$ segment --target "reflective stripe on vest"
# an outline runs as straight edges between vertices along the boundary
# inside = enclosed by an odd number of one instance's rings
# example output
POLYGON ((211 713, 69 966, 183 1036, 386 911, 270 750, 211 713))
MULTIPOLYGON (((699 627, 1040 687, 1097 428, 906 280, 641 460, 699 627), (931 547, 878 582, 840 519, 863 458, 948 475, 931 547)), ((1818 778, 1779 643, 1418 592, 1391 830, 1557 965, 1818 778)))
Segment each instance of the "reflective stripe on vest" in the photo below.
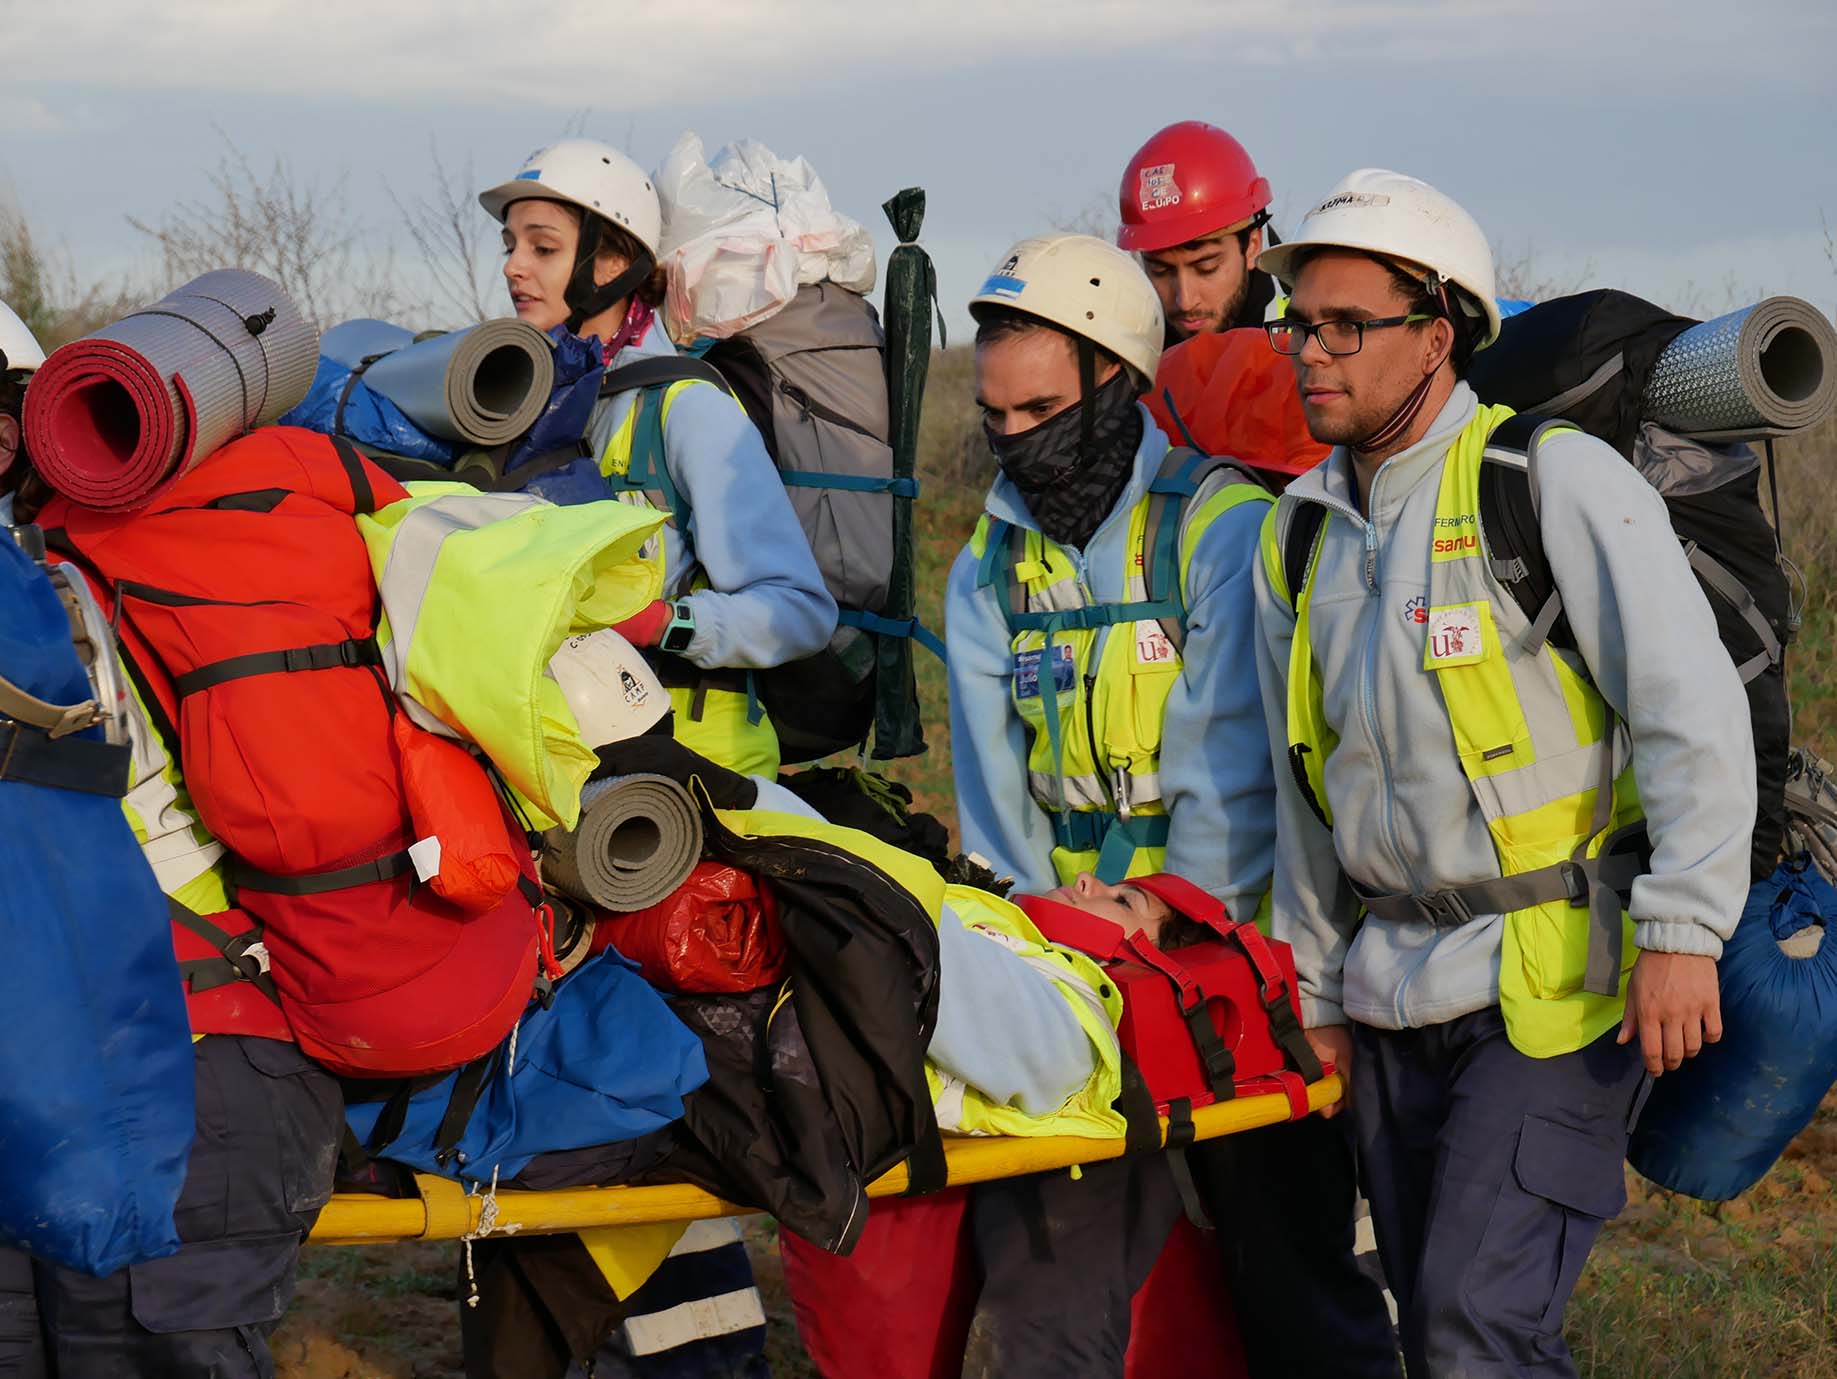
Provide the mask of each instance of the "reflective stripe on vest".
POLYGON ((1095 603, 1069 554, 1040 533, 983 515, 971 542, 981 585, 993 587, 1012 636, 1011 702, 1028 730, 1029 793, 1054 822, 1054 868, 1064 882, 1089 869, 1109 882, 1160 870, 1168 831, 1160 779, 1160 751, 1166 702, 1182 671, 1186 613, 1185 585, 1196 543, 1217 519, 1245 502, 1274 500, 1268 489, 1234 466, 1179 447, 1170 449, 1149 489, 1129 513, 1122 603, 1095 603))
MULTIPOLYGON (((687 387, 714 387, 707 380, 689 379, 615 394, 630 401, 598 449, 600 471, 617 501, 663 513, 686 547, 688 509, 670 475, 664 450, 665 430, 674 402, 687 387)), ((671 689, 676 715, 676 737, 702 755, 730 769, 775 780, 780 759, 779 742, 755 692, 742 693, 713 686, 671 689)), ((656 544, 646 550, 661 553, 664 548, 660 533, 656 544)), ((698 572, 696 587, 708 587, 698 572)))
POLYGON ((416 483, 408 498, 357 518, 384 606, 377 632, 386 677, 413 722, 427 731, 478 744, 537 816, 537 827, 575 824, 581 788, 598 759, 585 742, 547 663, 568 635, 618 623, 662 594, 662 562, 641 556, 660 524, 656 514, 606 502, 559 506, 527 493, 479 493, 464 485, 416 483))
MULTIPOLYGON (((1642 818, 1632 774, 1630 737, 1580 668, 1547 646, 1525 652, 1532 624, 1491 567, 1479 523, 1480 474, 1488 438, 1511 409, 1483 405, 1449 450, 1442 467, 1433 532, 1429 561, 1429 603, 1422 668, 1435 675, 1462 767, 1494 843, 1502 880, 1477 884, 1475 893, 1511 896, 1515 879, 1549 882, 1567 869, 1579 878, 1598 864, 1604 843, 1642 818), (1603 779, 1612 779, 1611 802, 1598 800, 1603 779)), ((1599 907, 1559 897, 1504 910, 1499 997, 1510 1037, 1519 1051, 1541 1058, 1580 1049, 1620 1021, 1626 978, 1635 955, 1631 922, 1617 900, 1599 907)), ((1319 670, 1312 654, 1308 614, 1324 522, 1292 600, 1295 616, 1286 700, 1291 768, 1325 823, 1333 821, 1324 785, 1324 764, 1339 741, 1325 720, 1319 670)), ((1289 598, 1282 547, 1299 504, 1284 503, 1264 526, 1264 569, 1277 593, 1289 598)), ((1459 924, 1465 910, 1457 890, 1420 897, 1372 897, 1374 911, 1436 910, 1439 894, 1456 898, 1429 922, 1459 924)), ((1494 461, 1513 462, 1495 450, 1494 461)))

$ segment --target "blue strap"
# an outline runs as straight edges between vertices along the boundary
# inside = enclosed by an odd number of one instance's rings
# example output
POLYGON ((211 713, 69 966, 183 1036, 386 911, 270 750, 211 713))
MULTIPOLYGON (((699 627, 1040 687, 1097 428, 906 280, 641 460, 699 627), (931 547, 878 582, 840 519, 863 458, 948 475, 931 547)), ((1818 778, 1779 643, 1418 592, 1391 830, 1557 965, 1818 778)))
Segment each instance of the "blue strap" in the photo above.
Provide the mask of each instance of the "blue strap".
POLYGON ((665 438, 663 420, 665 393, 672 384, 650 385, 637 391, 632 404, 640 409, 631 440, 631 452, 625 474, 604 476, 611 491, 661 492, 678 531, 686 541, 688 511, 670 476, 665 455, 665 438))
POLYGON ((758 726, 763 719, 765 711, 758 695, 756 672, 750 669, 745 672, 744 680, 746 689, 747 711, 747 720, 750 726, 758 726))
MULTIPOLYGON (((1010 524, 998 519, 990 518, 985 534, 985 545, 978 567, 977 588, 985 588, 997 583, 997 577, 1008 552, 1010 524)), ((1001 596, 1004 615, 1011 618, 1014 611, 1008 604, 1006 580, 1001 582, 1001 596)))
POLYGON ((1110 811, 1092 810, 1057 813, 1051 817, 1055 845, 1071 852, 1100 852, 1093 874, 1110 885, 1124 880, 1137 850, 1148 848, 1165 848, 1170 832, 1170 818, 1166 815, 1143 815, 1124 820, 1110 811))
POLYGON ((1037 631, 1051 633, 1070 630, 1093 630, 1121 623, 1157 619, 1177 615, 1182 611, 1176 600, 1170 598, 1113 604, 1093 605, 1067 610, 1031 613, 1011 613, 1009 620, 1013 631, 1037 631))
POLYGON ((863 475, 830 474, 816 471, 796 470, 780 470, 780 479, 786 487, 806 487, 865 492, 885 492, 897 497, 915 499, 919 496, 920 488, 919 481, 912 477, 879 478, 863 475))
POLYGON ((893 619, 863 610, 842 607, 838 612, 838 623, 882 636, 911 638, 933 654, 942 662, 947 660, 944 645, 938 637, 925 627, 917 617, 906 619, 893 619))

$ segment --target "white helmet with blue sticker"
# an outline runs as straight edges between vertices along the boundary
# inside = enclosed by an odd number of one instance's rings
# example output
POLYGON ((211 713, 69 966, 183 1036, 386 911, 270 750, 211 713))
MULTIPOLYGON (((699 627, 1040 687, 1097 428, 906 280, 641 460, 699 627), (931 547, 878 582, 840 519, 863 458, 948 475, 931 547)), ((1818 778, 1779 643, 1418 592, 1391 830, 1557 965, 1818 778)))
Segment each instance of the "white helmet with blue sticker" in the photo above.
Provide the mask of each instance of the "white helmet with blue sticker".
POLYGON ((1153 383, 1166 334, 1158 296, 1134 256, 1101 239, 1085 235, 1064 234, 1029 238, 1013 245, 968 304, 972 317, 991 307, 1011 309, 1038 318, 1095 343, 1123 361, 1145 391, 1153 383))

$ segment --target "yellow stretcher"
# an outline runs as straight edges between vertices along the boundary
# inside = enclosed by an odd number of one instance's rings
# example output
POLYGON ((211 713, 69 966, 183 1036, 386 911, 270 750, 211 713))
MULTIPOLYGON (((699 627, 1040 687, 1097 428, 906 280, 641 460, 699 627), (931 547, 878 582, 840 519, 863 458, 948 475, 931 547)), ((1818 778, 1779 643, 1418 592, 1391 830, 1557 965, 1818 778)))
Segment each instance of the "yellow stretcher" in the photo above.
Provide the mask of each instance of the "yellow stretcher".
MULTIPOLYGON (((689 1185, 668 1185, 574 1189, 542 1192, 498 1191, 491 1233, 552 1234, 596 1228, 665 1223, 754 1213, 759 1209, 732 1203, 689 1185)), ((415 1239, 459 1239, 478 1234, 486 1198, 449 1179, 418 1173, 419 1197, 394 1199, 362 1194, 338 1194, 325 1207, 311 1236, 312 1243, 353 1245, 415 1239)), ((946 1138, 945 1147, 949 1184, 958 1186, 1122 1157, 1126 1148, 1122 1139, 1006 1138, 946 1138)), ((1193 1111, 1195 1139, 1207 1139, 1277 1123, 1291 1118, 1288 1098, 1280 1093, 1240 1097, 1193 1111)), ((1341 1098, 1341 1079, 1331 1074, 1308 1087, 1309 1109, 1316 1110, 1341 1098)), ((902 1164, 869 1185, 869 1197, 898 1196, 907 1187, 907 1171, 902 1164)), ((1161 1121, 1163 1143, 1168 1123, 1161 1121)))

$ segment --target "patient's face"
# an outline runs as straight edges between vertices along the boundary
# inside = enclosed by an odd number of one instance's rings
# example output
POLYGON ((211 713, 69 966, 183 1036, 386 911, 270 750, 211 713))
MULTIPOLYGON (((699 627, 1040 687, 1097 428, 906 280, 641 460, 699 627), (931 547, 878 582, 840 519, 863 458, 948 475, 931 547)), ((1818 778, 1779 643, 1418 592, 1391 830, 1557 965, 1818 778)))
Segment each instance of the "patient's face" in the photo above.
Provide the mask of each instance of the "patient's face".
POLYGON ((1172 908, 1158 897, 1126 883, 1112 885, 1099 880, 1089 873, 1081 873, 1072 884, 1047 893, 1047 898, 1115 923, 1127 933, 1144 930, 1151 942, 1159 942, 1162 928, 1175 918, 1172 908))

